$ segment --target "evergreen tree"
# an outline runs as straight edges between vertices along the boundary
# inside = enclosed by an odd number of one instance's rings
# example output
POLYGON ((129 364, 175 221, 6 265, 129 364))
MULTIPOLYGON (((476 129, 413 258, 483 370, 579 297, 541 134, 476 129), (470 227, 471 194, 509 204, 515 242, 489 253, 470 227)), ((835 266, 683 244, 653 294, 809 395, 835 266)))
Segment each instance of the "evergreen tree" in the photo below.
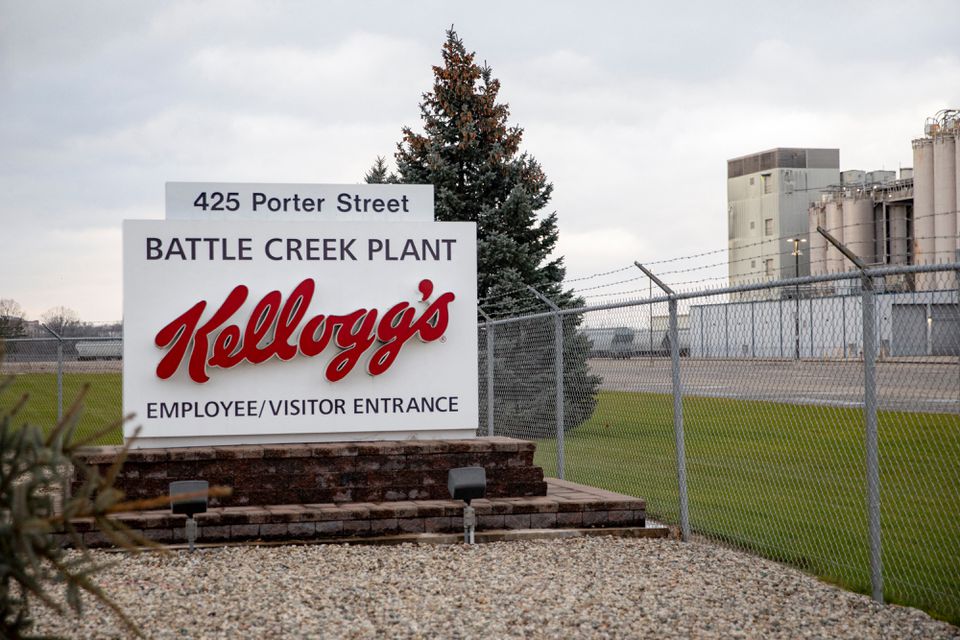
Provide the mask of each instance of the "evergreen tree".
POLYGON ((397 183, 398 179, 396 175, 388 171, 388 168, 384 157, 379 156, 374 164, 364 177, 365 182, 369 184, 397 183))
MULTIPOLYGON (((495 316, 515 315, 543 305, 525 287, 530 285, 562 307, 577 306, 583 302, 561 287, 565 273, 562 256, 550 258, 558 239, 556 212, 541 215, 550 199, 553 188, 537 161, 521 149, 523 129, 508 123, 509 105, 497 101, 500 85, 489 66, 475 64, 475 54, 467 51, 454 29, 449 29, 442 51, 443 65, 433 67, 434 84, 420 105, 423 135, 404 126, 396 157, 399 183, 432 184, 435 190, 435 212, 437 221, 468 221, 477 223, 478 257, 478 297, 484 310, 495 316)), ((553 320, 549 318, 496 327, 496 389, 509 389, 515 403, 498 393, 496 425, 500 432, 541 438, 555 433, 554 410, 553 320)), ((585 361, 590 346, 578 329, 580 318, 565 316, 565 429, 575 428, 593 413, 599 379, 589 374, 585 361)), ((380 157, 367 177, 386 174, 380 157)))

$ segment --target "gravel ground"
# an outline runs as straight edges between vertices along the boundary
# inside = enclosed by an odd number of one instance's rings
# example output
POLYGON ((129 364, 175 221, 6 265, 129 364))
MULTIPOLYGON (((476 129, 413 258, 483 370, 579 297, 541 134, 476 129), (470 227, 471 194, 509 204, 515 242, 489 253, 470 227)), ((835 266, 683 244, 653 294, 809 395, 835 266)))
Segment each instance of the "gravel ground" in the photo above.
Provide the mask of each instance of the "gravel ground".
MULTIPOLYGON (((219 548, 188 553, 121 555, 119 564, 100 575, 97 581, 128 611, 150 638, 475 638, 629 638, 960 638, 960 629, 935 620, 918 610, 896 606, 878 606, 866 597, 835 588, 787 567, 706 543, 602 538, 482 544, 471 547, 456 545, 349 546, 333 545, 219 548)), ((77 638, 125 638, 126 632, 101 606, 88 606, 82 619, 61 620, 37 606, 37 631, 77 638)), ((110 561, 119 557, 100 552, 97 556, 110 561)))

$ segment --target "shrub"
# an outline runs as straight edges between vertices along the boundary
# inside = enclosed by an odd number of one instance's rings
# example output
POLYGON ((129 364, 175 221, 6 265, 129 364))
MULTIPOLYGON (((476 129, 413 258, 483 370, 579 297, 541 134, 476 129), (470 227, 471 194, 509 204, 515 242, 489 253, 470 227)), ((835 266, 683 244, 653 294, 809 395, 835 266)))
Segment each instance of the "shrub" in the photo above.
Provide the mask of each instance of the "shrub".
POLYGON ((74 438, 85 389, 60 421, 50 429, 14 422, 29 398, 25 395, 9 405, 3 397, 12 380, 0 379, 0 536, 0 636, 7 638, 24 638, 33 624, 30 612, 31 601, 40 601, 61 615, 69 609, 81 614, 81 593, 86 592, 111 609, 132 633, 139 636, 140 632, 129 618, 93 580, 94 575, 106 566, 93 558, 71 520, 75 518, 92 518, 97 527, 116 545, 131 550, 142 545, 157 546, 106 515, 132 507, 122 502, 123 494, 112 485, 126 453, 126 447, 105 476, 76 459, 76 450, 120 425, 112 424, 80 441, 74 438), (80 489, 71 496, 70 487, 75 469, 81 469, 85 479, 80 489), (52 595, 51 586, 61 583, 65 591, 62 598, 52 595), (66 551, 67 542, 74 548, 73 554, 66 551))

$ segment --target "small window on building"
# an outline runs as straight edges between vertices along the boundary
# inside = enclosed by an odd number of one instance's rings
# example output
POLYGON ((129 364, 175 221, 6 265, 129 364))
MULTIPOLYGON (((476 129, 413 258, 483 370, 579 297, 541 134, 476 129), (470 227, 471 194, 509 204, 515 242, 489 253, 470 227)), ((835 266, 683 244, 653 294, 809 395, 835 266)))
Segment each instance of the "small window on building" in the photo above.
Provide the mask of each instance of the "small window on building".
POLYGON ((750 263, 751 268, 756 268, 756 262, 755 260, 751 260, 751 265, 750 263))
POLYGON ((767 277, 771 277, 774 275, 773 258, 769 259, 765 259, 764 262, 765 274, 767 277))
POLYGON ((763 181, 764 194, 769 194, 774 193, 774 186, 771 173, 760 174, 763 181))
POLYGON ((755 179, 754 177, 750 177, 749 180, 749 185, 752 186, 755 184, 755 179))
POLYGON ((764 224, 764 231, 765 235, 773 235, 773 218, 766 218, 764 224))
POLYGON ((750 228, 751 230, 755 229, 755 221, 750 221, 750 228))

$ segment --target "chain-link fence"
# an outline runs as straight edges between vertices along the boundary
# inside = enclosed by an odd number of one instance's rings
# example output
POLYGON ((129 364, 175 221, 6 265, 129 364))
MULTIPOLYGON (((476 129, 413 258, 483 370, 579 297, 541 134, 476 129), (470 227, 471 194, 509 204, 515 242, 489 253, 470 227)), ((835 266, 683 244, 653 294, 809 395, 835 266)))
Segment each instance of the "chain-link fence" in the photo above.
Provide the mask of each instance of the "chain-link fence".
MULTIPOLYGON (((554 311, 545 300, 542 313, 481 321, 479 334, 480 432, 537 440, 537 460, 547 474, 642 497, 651 519, 678 526, 687 535, 699 535, 791 564, 850 588, 925 609, 960 623, 960 311, 955 264, 936 267, 879 268, 851 274, 801 278, 726 289, 668 294, 643 300, 554 311)), ((51 338, 7 339, 0 373, 14 373, 12 395, 31 394, 20 420, 52 425, 85 384, 91 385, 79 427, 81 438, 121 418, 121 341, 117 338, 51 338)), ((120 428, 99 442, 120 443, 120 428)))
POLYGON ((488 407, 487 389, 494 389, 489 412, 481 411, 479 432, 538 439, 538 461, 549 474, 646 498, 649 518, 678 526, 685 536, 696 534, 791 564, 853 589, 921 608, 960 622, 960 325, 956 265, 938 267, 879 268, 836 276, 799 278, 706 292, 670 293, 640 301, 530 314, 481 322, 480 339, 481 408, 488 407), (563 371, 562 403, 555 403, 557 371, 563 371))
POLYGON ((51 427, 68 411, 83 389, 87 388, 77 426, 76 438, 83 440, 94 438, 91 444, 122 444, 122 431, 119 426, 122 410, 121 390, 122 340, 116 337, 64 337, 52 335, 48 337, 8 338, 3 341, 4 354, 0 361, 0 376, 11 374, 12 383, 5 393, 7 400, 29 394, 29 399, 17 417, 17 421, 51 427), (96 435, 111 425, 116 426, 100 437, 96 435))

